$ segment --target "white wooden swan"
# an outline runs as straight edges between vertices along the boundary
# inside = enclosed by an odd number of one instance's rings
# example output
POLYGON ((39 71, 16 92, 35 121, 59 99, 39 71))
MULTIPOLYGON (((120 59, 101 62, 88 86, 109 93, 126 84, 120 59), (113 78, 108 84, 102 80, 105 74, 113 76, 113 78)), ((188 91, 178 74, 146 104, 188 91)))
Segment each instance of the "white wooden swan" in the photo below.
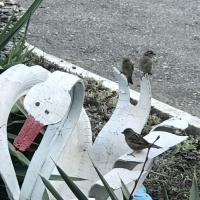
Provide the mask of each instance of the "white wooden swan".
POLYGON ((22 95, 26 94, 29 89, 34 85, 43 81, 47 79, 48 75, 48 71, 43 68, 39 66, 34 66, 29 68, 24 65, 17 65, 4 72, 4 73, 0 75, 0 112, 1 110, 0 119, 0 173, 3 180, 6 186, 7 192, 10 199, 17 200, 19 199, 20 190, 12 162, 10 156, 7 143, 7 122, 9 114, 13 105, 22 95))

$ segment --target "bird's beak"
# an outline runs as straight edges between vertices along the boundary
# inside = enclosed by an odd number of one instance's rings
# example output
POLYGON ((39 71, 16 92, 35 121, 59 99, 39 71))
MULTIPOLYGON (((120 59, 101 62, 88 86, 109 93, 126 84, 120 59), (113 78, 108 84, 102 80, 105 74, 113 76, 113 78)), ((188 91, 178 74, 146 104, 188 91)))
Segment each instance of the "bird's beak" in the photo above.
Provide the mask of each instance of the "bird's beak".
POLYGON ((124 134, 124 132, 120 132, 123 134, 124 134))
POLYGON ((153 55, 156 55, 156 53, 153 53, 153 55))

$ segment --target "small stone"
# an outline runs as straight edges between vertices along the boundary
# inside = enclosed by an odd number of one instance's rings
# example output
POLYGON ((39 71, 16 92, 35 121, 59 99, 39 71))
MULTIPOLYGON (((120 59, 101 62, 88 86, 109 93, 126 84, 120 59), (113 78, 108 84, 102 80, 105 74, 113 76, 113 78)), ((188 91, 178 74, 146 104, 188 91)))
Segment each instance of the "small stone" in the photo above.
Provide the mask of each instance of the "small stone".
POLYGON ((11 11, 8 9, 0 9, 0 13, 5 13, 3 14, 8 13, 11 11))
POLYGON ((1 31, 3 27, 4 28, 6 24, 4 23, 0 23, 0 24, 1 31))
POLYGON ((8 56, 10 53, 10 51, 6 50, 5 49, 4 54, 8 56))
POLYGON ((6 15, 2 15, 1 17, 0 15, 0 20, 4 22, 8 20, 9 17, 6 15))
POLYGON ((15 5, 16 3, 16 2, 9 0, 10 1, 5 1, 5 4, 8 5, 15 5))
POLYGON ((17 21, 17 17, 15 15, 12 19, 13 22, 17 21))
POLYGON ((4 7, 5 4, 2 2, 0 2, 0 7, 4 7))

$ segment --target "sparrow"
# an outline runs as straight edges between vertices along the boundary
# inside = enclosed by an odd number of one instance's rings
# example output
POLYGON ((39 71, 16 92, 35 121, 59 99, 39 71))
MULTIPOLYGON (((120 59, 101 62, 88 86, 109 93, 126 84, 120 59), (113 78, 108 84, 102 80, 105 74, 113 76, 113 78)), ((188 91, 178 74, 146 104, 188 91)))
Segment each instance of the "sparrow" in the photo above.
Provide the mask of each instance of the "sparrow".
POLYGON ((152 58, 156 55, 152 50, 148 50, 148 51, 144 53, 144 54, 140 60, 139 65, 139 69, 143 72, 143 76, 147 73, 150 75, 152 75, 152 58))
POLYGON ((140 151, 146 148, 148 148, 152 145, 152 148, 158 148, 156 149, 162 148, 154 144, 153 145, 147 141, 139 134, 135 132, 135 131, 130 128, 127 128, 121 133, 124 134, 125 138, 125 140, 127 144, 133 151, 131 154, 132 156, 135 151, 140 151))
POLYGON ((133 72, 134 70, 134 66, 132 62, 131 62, 129 58, 124 58, 121 66, 122 70, 122 72, 125 76, 126 75, 128 83, 133 84, 132 77, 133 72))

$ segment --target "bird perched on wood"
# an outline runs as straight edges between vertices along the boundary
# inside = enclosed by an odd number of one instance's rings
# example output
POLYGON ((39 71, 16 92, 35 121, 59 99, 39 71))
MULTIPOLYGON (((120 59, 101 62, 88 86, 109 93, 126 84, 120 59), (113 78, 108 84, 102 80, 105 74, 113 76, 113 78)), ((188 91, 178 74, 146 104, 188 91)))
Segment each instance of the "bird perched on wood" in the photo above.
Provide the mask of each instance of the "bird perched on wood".
POLYGON ((144 53, 144 54, 140 60, 139 65, 139 69, 143 72, 143 76, 147 73, 150 75, 152 75, 152 61, 153 63, 152 58, 156 55, 152 50, 148 50, 148 51, 144 53))
POLYGON ((151 144, 153 149, 154 148, 158 148, 156 149, 162 148, 154 144, 153 145, 147 141, 139 134, 135 132, 135 131, 130 128, 127 128, 121 133, 124 134, 125 138, 125 140, 128 145, 133 151, 131 154, 132 156, 134 152, 135 151, 139 151, 143 150, 143 149, 151 147, 151 144))
POLYGON ((121 69, 122 67, 122 72, 127 78, 128 83, 133 84, 132 77, 132 75, 134 70, 134 66, 132 62, 131 62, 129 58, 124 58, 122 64, 121 69))

